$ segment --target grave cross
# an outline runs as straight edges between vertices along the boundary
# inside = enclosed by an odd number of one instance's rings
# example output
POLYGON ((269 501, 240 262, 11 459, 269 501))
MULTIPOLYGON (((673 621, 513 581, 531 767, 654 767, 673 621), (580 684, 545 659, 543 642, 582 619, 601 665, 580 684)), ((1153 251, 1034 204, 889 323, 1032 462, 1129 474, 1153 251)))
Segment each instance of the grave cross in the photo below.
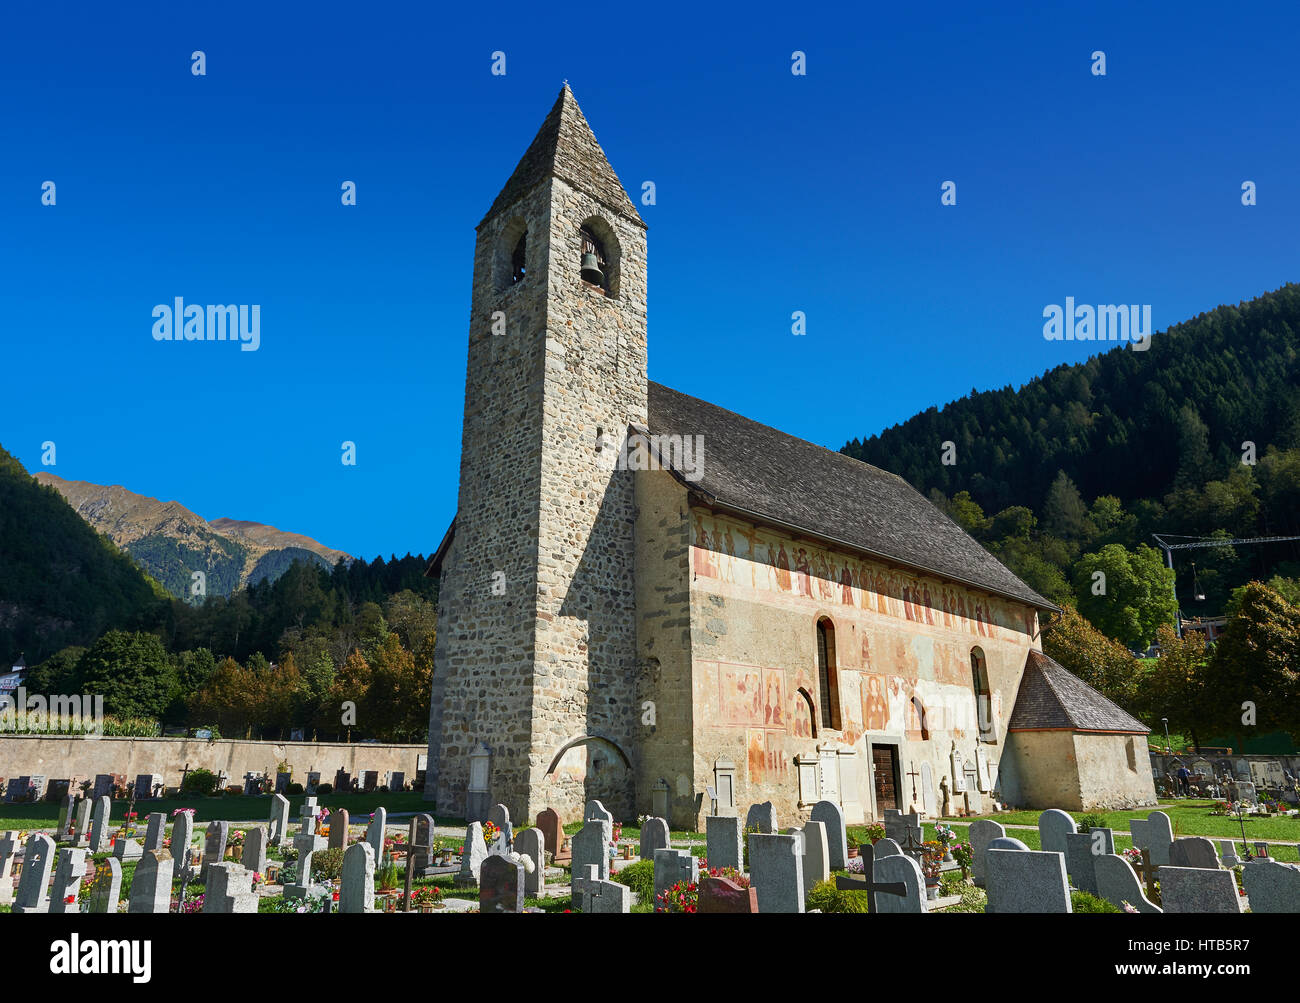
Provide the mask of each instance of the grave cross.
POLYGON ((903 897, 908 893, 904 882, 876 883, 874 879, 874 854, 871 846, 864 846, 858 857, 863 862, 863 878, 836 876, 836 890, 851 891, 866 891, 868 896, 868 905, 869 913, 877 913, 877 893, 884 893, 903 897))
POLYGON ((911 778, 912 786, 912 802, 915 803, 917 797, 916 784, 916 778, 920 775, 916 770, 916 765, 914 761, 911 765, 914 768, 905 775, 911 778))
MULTIPOLYGON (((415 816, 409 821, 404 890, 402 901, 402 912, 408 912, 410 905, 412 881, 417 849, 421 852, 422 858, 431 848, 430 844, 417 843, 419 831, 419 817, 415 816)), ((432 843, 433 837, 433 827, 429 825, 429 838, 432 843)))
POLYGON ((1144 884, 1148 900, 1155 904, 1160 904, 1160 897, 1156 885, 1158 868, 1154 867, 1151 862, 1149 850, 1143 848, 1140 861, 1132 864, 1134 870, 1144 884))
POLYGON ((194 873, 194 852, 192 848, 185 848, 179 872, 180 883, 175 912, 178 914, 182 913, 187 887, 193 879, 194 873))

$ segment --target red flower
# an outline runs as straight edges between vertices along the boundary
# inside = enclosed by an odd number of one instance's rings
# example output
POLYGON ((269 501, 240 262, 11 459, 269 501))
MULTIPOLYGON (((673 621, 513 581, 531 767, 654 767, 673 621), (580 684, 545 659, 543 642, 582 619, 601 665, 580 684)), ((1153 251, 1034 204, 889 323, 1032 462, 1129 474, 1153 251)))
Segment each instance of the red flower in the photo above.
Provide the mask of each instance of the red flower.
POLYGON ((66 904, 74 904, 76 901, 76 895, 68 895, 64 900, 66 904))
POLYGON ((335 891, 332 896, 334 901, 338 901, 339 899, 339 892, 335 891))

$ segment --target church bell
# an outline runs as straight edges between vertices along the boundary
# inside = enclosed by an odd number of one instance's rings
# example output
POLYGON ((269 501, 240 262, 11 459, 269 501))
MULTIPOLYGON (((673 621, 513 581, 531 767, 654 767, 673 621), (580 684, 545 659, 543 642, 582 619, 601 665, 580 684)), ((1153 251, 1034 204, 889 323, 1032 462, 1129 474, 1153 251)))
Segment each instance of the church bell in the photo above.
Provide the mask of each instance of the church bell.
POLYGON ((603 285, 604 276, 599 267, 596 255, 590 251, 583 254, 581 261, 581 278, 586 281, 598 285, 603 285))

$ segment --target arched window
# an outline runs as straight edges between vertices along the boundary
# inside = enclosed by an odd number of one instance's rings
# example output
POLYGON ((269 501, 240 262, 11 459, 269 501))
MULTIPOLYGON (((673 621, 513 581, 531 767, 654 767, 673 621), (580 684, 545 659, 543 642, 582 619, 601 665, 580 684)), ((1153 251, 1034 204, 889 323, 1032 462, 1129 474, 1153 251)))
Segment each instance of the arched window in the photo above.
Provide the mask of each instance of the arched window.
POLYGON ((608 221, 599 216, 590 216, 581 223, 578 230, 577 259, 574 263, 583 282, 601 289, 609 298, 619 299, 620 260, 621 254, 618 235, 608 221))
POLYGON ((923 741, 928 741, 930 737, 927 720, 927 713, 925 707, 920 698, 915 696, 911 698, 911 706, 914 717, 919 730, 919 738, 923 741))
POLYGON ((526 241, 527 235, 526 230, 519 238, 517 243, 512 252, 511 261, 511 283, 515 284, 523 280, 526 270, 526 241))
POLYGON ((607 289, 609 263, 605 250, 604 244, 592 231, 589 227, 584 226, 580 228, 580 244, 582 257, 580 261, 583 279, 607 289), (600 274, 600 281, 593 281, 595 273, 589 270, 588 254, 594 256, 596 267, 600 274))
POLYGON ((835 654, 834 627, 829 619, 823 618, 817 621, 816 630, 818 675, 822 704, 822 727, 839 730, 840 726, 840 718, 835 654))
POLYGON ((815 703, 811 695, 806 688, 800 687, 797 692, 803 699, 806 705, 808 735, 813 738, 817 738, 817 726, 815 708, 815 703))
POLYGON ((992 743, 996 741, 996 734, 992 717, 991 695, 985 655, 979 647, 974 647, 971 651, 972 683, 975 699, 978 731, 980 741, 992 743))
POLYGON ((515 216, 506 221, 497 236, 491 260, 493 286, 497 292, 502 292, 525 280, 527 267, 527 244, 528 226, 523 216, 515 216))

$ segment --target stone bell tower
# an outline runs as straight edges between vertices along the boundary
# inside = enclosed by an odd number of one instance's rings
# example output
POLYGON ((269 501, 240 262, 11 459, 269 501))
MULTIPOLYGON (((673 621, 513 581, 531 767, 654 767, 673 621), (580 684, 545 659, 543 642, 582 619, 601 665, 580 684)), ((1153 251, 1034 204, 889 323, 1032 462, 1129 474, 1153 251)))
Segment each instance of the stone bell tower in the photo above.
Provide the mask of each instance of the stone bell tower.
POLYGON ((457 516, 434 564, 440 572, 439 618, 431 712, 428 787, 440 811, 478 820, 496 802, 506 803, 516 824, 527 824, 548 804, 567 819, 579 818, 585 800, 598 796, 617 816, 633 809, 634 746, 641 713, 635 703, 636 656, 633 474, 614 462, 630 423, 645 424, 647 416, 647 312, 646 227, 609 164, 566 84, 528 149, 477 229, 457 516))

